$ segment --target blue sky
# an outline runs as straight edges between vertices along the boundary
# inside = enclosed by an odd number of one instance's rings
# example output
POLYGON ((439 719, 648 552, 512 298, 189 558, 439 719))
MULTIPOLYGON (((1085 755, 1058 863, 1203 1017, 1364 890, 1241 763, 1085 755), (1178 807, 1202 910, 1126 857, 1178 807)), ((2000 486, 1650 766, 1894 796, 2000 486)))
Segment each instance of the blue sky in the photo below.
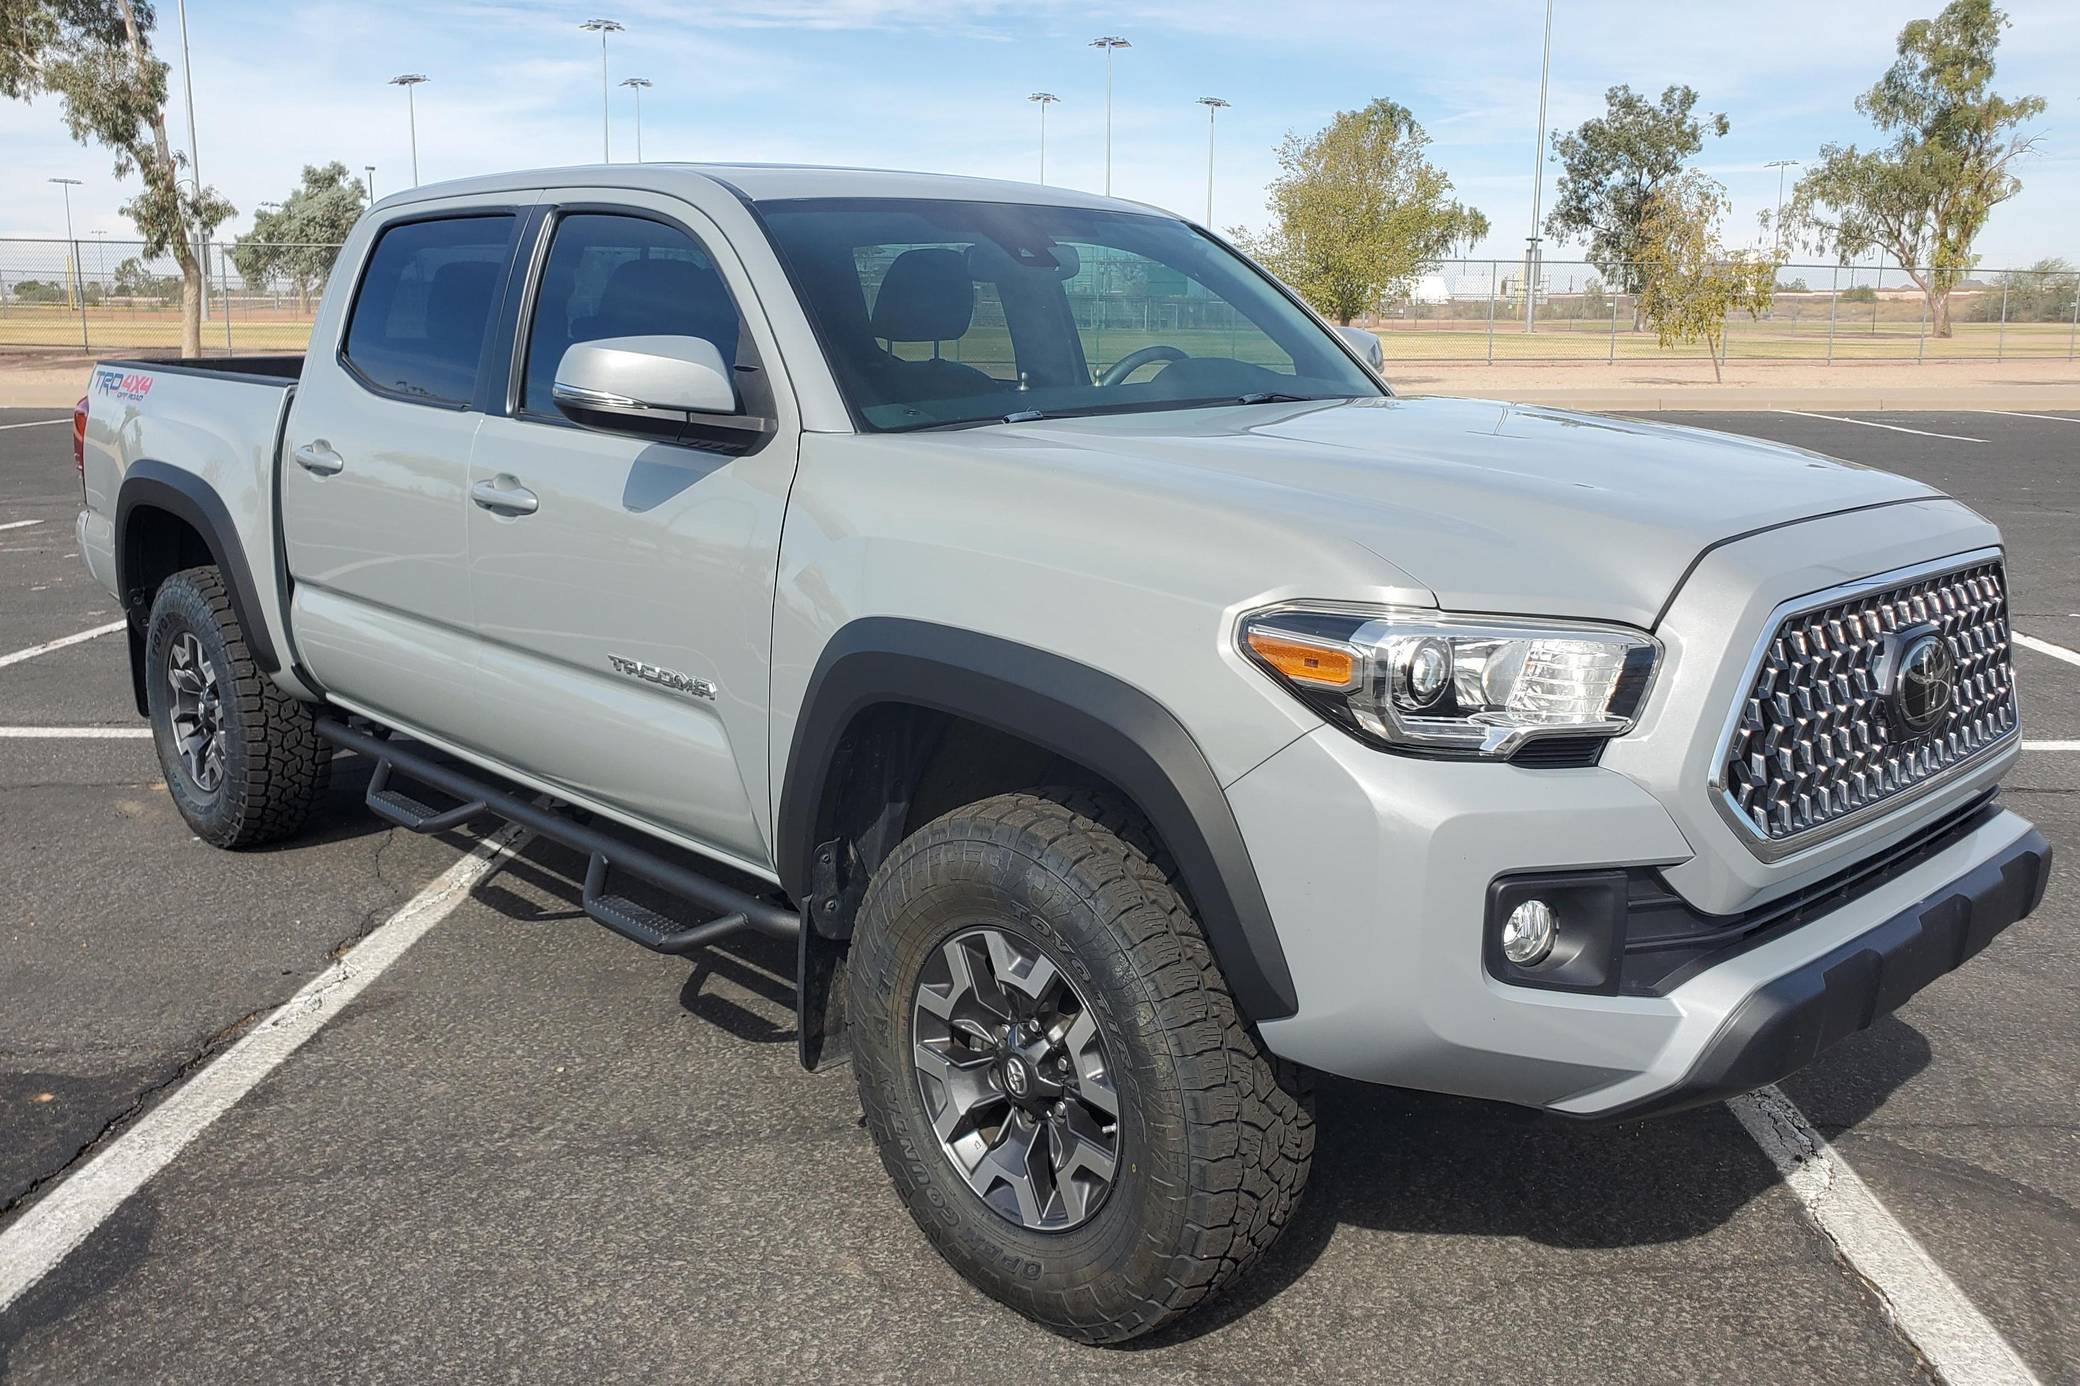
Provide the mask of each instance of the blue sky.
MULTIPOLYGON (((628 26, 610 44, 611 77, 645 76, 644 156, 869 164, 1030 179, 1038 173, 1038 117, 1026 94, 1045 88, 1063 98, 1049 113, 1048 180, 1095 190, 1103 180, 1104 64, 1090 37, 1119 32, 1135 45, 1115 57, 1114 192, 1198 214, 1205 204, 1206 114, 1193 98, 1217 94, 1235 103, 1220 114, 1214 217, 1219 226, 1259 225, 1278 140, 1380 95, 1406 103, 1434 137, 1433 158, 1496 227, 1480 254, 1519 255, 1530 217, 1542 7, 1538 0, 1451 5, 1315 0, 1125 0, 1104 6, 997 0, 591 0, 415 0, 189 0, 201 168, 243 211, 284 195, 304 162, 374 163, 379 193, 410 180, 404 94, 385 79, 417 70, 421 180, 599 158, 600 55, 596 38, 576 26, 597 11, 628 26)), ((1745 0, 1740 4, 1556 0, 1548 126, 1569 127, 1600 110, 1606 86, 1690 83, 1733 127, 1698 159, 1734 196, 1729 240, 1746 240, 1776 192, 1772 158, 1811 158, 1824 141, 1870 139, 1851 102, 1889 63, 1898 27, 1935 2, 1745 0)), ((2051 99, 2021 196, 1998 211, 1977 247, 1990 267, 2061 254, 2080 261, 2080 155, 2069 135, 2080 115, 2080 6, 2069 0, 2013 0, 1997 87, 2051 99)), ((0 104, 0 235, 59 234, 64 216, 50 176, 72 176, 78 234, 129 235, 106 153, 71 143, 50 102, 0 104)), ((634 155, 631 93, 614 88, 615 157, 634 155)), ((159 51, 177 56, 173 0, 160 0, 159 51)), ((177 68, 172 134, 185 147, 177 68)))

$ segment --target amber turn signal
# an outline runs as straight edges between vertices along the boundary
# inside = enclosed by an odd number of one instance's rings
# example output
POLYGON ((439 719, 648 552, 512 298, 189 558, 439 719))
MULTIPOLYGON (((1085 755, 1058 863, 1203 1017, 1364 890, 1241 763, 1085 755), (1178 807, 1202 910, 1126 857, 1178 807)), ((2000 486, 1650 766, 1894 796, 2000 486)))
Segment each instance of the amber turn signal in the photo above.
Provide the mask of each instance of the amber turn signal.
POLYGON ((1349 648, 1313 643, 1265 629, 1249 629, 1244 637, 1251 652, 1279 675, 1297 684, 1332 690, 1346 690, 1356 685, 1359 659, 1349 648))

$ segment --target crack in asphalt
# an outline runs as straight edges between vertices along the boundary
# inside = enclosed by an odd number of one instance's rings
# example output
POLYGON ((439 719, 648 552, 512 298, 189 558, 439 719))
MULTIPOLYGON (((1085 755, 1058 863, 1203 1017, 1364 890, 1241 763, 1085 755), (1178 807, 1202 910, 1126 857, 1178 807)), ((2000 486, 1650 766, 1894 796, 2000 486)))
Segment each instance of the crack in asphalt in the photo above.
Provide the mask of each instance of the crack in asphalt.
POLYGON ((270 1002, 249 1012, 206 1038, 201 1046, 182 1059, 167 1076, 145 1085, 120 1111, 111 1117, 81 1146, 54 1169, 33 1178, 19 1196, 0 1205, 0 1222, 32 1202, 41 1191, 64 1177, 145 1110, 153 1099, 181 1082, 241 1036, 282 1002, 270 1002))
MULTIPOLYGON (((175 1087, 269 1015, 281 1009, 305 983, 300 981, 289 996, 267 1001, 212 1034, 177 1063, 169 1074, 142 1087, 128 1103, 55 1168, 34 1177, 18 1196, 0 1205, 0 1223, 28 1205, 45 1189, 64 1178, 143 1113, 157 1097, 175 1087)), ((386 896, 367 910, 358 925, 325 953, 329 965, 334 964, 394 910, 398 901, 406 890, 383 873, 383 857, 399 830, 391 827, 378 835, 370 859, 371 872, 386 896)))

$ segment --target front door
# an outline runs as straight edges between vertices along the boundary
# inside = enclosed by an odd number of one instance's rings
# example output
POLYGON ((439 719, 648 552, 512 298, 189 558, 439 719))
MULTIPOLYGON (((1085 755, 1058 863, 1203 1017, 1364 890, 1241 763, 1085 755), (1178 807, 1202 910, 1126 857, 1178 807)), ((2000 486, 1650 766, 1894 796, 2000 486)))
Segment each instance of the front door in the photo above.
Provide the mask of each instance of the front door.
POLYGON ((486 417, 472 452, 467 526, 477 641, 472 740, 488 753, 618 814, 766 874, 768 648, 779 531, 799 439, 785 391, 756 383, 778 359, 763 320, 738 308, 752 302, 741 267, 714 226, 684 201, 636 192, 558 190, 527 312, 518 326, 515 368, 505 411, 486 417), (557 410, 550 393, 563 352, 576 341, 647 335, 699 336, 714 343, 750 396, 782 417, 754 450, 730 452, 575 426, 557 410))
POLYGON ((362 266, 344 311, 314 328, 308 369, 292 404, 279 478, 287 564, 294 586, 292 625, 301 657, 330 693, 390 720, 438 733, 449 731, 457 690, 467 686, 473 628, 467 561, 467 470, 478 427, 494 317, 503 297, 521 215, 517 208, 434 204, 375 227, 371 250, 357 261, 352 243, 340 266, 362 266))

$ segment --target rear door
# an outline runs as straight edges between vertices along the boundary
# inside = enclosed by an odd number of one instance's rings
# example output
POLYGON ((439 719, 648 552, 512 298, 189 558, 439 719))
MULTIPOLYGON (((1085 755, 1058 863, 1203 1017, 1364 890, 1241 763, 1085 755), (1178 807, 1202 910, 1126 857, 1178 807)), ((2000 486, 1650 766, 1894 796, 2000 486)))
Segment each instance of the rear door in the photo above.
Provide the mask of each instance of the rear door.
POLYGON ((280 490, 286 559, 294 586, 292 627, 303 659, 329 692, 386 718, 435 732, 452 732, 458 693, 467 688, 474 631, 467 560, 467 473, 486 390, 504 386, 492 340, 526 206, 478 199, 421 204, 375 228, 346 307, 314 328, 310 357, 289 416, 280 490))
POLYGON ((685 200, 625 189, 551 191, 516 325, 512 378, 503 407, 489 413, 474 442, 467 521, 478 660, 468 743, 607 809, 761 872, 768 871, 766 763, 769 629, 780 528, 800 431, 774 343, 741 264, 715 224, 685 200), (656 334, 703 337, 718 346, 750 411, 771 415, 774 424, 753 446, 689 443, 577 426, 559 413, 549 394, 564 350, 577 341, 656 334), (519 496, 526 511, 498 501, 519 496))

